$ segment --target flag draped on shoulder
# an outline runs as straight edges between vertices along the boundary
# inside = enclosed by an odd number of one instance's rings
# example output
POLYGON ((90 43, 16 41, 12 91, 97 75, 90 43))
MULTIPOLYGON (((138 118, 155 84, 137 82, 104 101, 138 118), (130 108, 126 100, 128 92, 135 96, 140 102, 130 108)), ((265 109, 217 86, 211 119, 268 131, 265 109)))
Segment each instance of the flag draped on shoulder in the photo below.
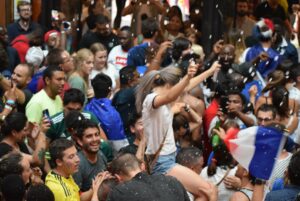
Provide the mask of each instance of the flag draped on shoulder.
POLYGON ((226 134, 224 141, 229 150, 234 158, 255 177, 262 179, 268 180, 271 175, 274 166, 279 153, 280 153, 286 140, 286 138, 282 131, 274 127, 269 127, 255 126, 240 130, 233 128, 229 129, 226 134))

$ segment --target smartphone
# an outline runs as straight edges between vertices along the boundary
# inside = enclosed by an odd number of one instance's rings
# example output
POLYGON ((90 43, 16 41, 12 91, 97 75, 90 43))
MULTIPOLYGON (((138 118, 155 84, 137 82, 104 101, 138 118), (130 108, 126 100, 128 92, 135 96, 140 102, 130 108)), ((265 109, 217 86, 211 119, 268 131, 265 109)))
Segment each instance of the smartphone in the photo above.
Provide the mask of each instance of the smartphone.
POLYGON ((228 112, 227 110, 228 100, 228 96, 221 96, 220 105, 221 111, 225 114, 229 113, 228 112))
POLYGON ((43 113, 43 117, 46 117, 51 125, 53 124, 53 123, 50 116, 48 109, 44 109, 46 110, 43 110, 42 115, 43 113))
POLYGON ((59 20, 59 14, 57 10, 51 10, 51 14, 52 20, 56 20, 55 21, 59 20))

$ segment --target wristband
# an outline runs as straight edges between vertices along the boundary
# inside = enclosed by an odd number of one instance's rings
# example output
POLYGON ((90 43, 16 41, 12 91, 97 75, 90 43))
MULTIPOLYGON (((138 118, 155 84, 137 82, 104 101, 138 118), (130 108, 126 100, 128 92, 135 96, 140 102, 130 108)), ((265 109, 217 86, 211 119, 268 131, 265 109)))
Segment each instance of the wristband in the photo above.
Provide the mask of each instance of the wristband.
POLYGON ((13 107, 9 106, 11 105, 5 104, 5 108, 9 110, 13 110, 13 107))
POLYGON ((9 98, 6 102, 6 104, 11 105, 15 105, 15 101, 10 99, 9 98))
POLYGON ((261 179, 257 178, 256 178, 254 183, 256 184, 254 185, 262 185, 266 184, 266 180, 261 179))

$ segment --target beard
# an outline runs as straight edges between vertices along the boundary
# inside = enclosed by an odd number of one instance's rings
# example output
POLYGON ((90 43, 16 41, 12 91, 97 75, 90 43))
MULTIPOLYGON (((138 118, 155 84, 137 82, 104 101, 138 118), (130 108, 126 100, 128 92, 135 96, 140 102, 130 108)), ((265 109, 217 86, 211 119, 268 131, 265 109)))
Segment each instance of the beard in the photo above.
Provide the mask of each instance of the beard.
POLYGON ((236 14, 240 17, 243 17, 247 15, 248 13, 245 11, 240 11, 236 14))
POLYGON ((95 150, 91 148, 90 147, 87 143, 86 145, 83 145, 82 149, 86 151, 88 153, 93 154, 97 154, 99 150, 99 148, 96 150, 95 150))

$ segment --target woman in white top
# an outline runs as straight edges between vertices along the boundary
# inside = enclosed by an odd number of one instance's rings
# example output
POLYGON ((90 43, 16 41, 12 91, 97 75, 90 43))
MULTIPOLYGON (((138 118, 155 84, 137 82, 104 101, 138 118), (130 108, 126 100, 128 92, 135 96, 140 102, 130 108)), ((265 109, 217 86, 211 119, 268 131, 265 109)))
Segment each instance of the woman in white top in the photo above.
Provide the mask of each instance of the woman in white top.
POLYGON ((119 83, 119 75, 117 71, 114 66, 110 64, 109 66, 107 63, 107 55, 108 57, 107 50, 102 43, 94 43, 90 48, 94 55, 94 68, 93 68, 89 78, 91 80, 98 74, 102 72, 103 73, 109 76, 112 80, 112 88, 114 92, 118 89, 119 89, 120 84, 119 83))
POLYGON ((181 71, 177 68, 173 67, 168 67, 158 71, 151 71, 144 76, 138 86, 136 93, 136 102, 137 112, 142 114, 143 123, 145 135, 147 139, 147 148, 145 153, 149 155, 158 155, 158 158, 152 170, 154 174, 157 173, 162 173, 176 177, 184 186, 187 190, 197 197, 205 198, 204 195, 208 197, 211 200, 216 200, 216 188, 209 183, 204 181, 201 177, 191 170, 187 168, 175 163, 175 157, 176 149, 173 130, 172 127, 173 114, 171 110, 171 103, 175 101, 183 92, 185 90, 189 90, 214 73, 214 72, 220 65, 216 62, 210 69, 199 75, 194 78, 193 77, 197 70, 195 65, 190 65, 187 74, 180 80, 181 71))

